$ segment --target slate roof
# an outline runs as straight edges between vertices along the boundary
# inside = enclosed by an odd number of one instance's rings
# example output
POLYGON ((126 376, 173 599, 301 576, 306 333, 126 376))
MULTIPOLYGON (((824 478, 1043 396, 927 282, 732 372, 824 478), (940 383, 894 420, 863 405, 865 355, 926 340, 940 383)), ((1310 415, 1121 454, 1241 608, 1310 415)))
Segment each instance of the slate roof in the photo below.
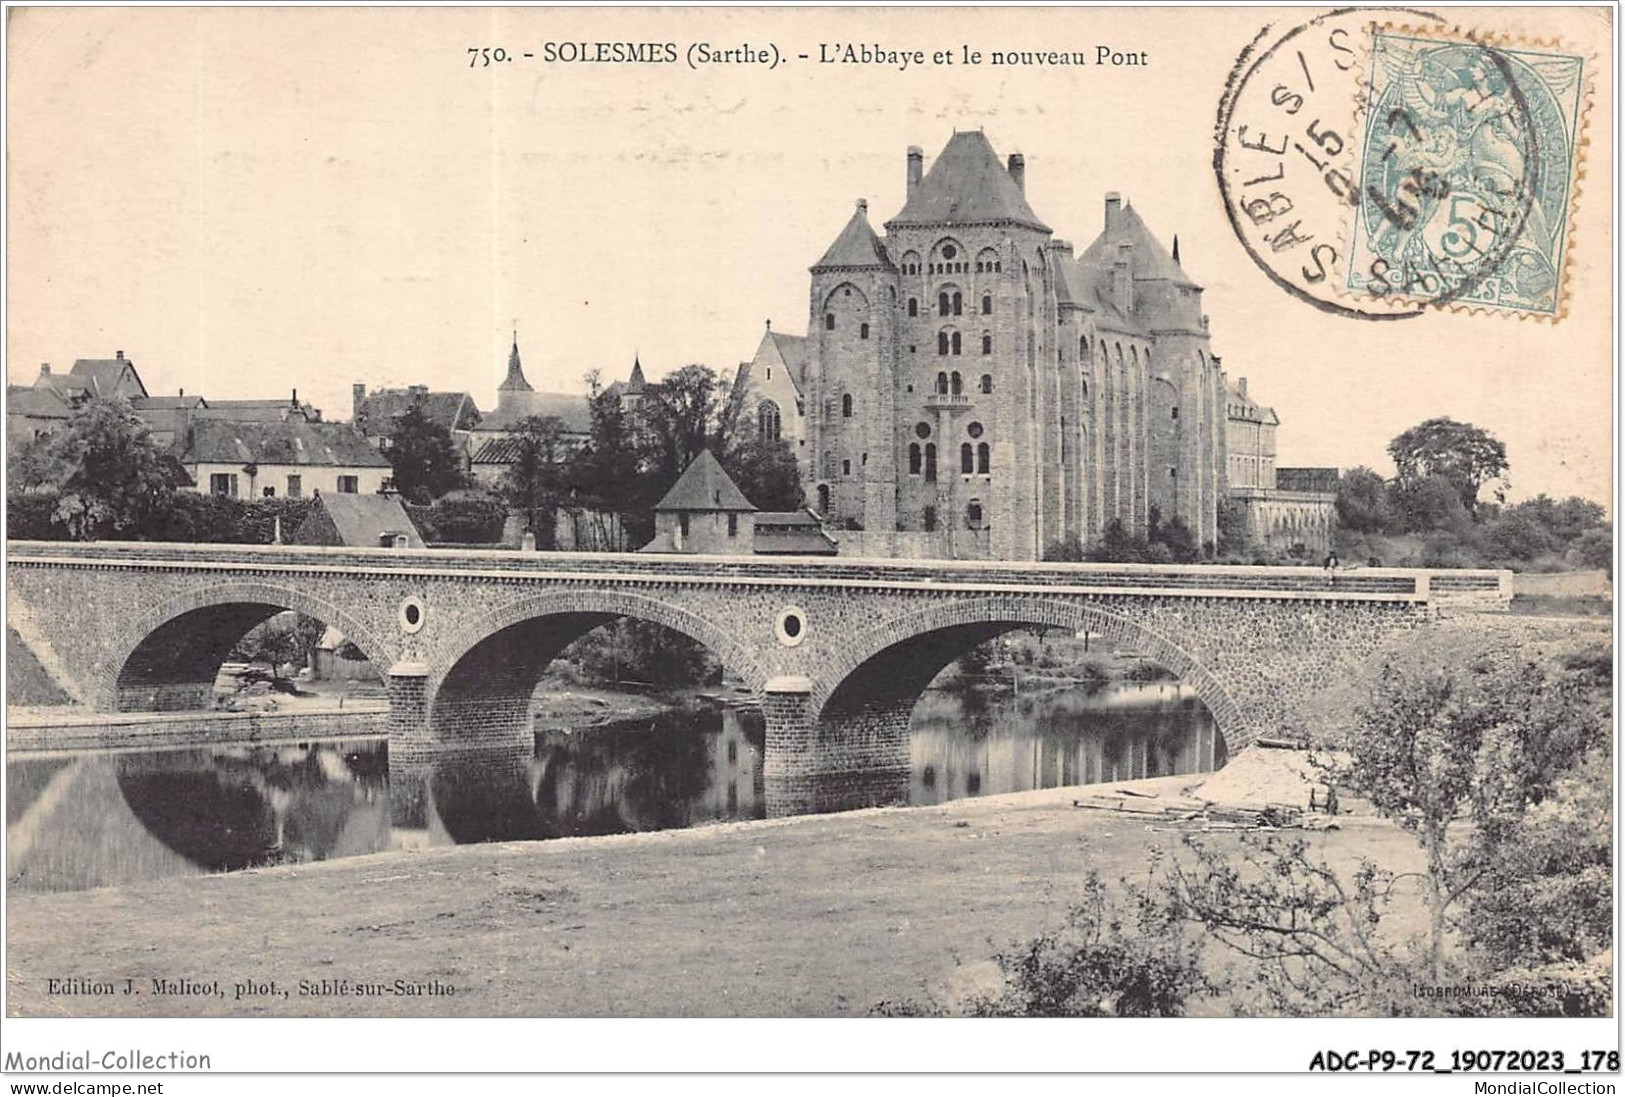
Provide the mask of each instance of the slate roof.
POLYGON ((512 430, 526 418, 554 416, 563 421, 567 432, 579 435, 589 435, 591 431, 591 410, 585 394, 542 392, 527 390, 510 390, 500 399, 497 410, 483 416, 475 429, 482 432, 512 430))
POLYGON ((333 467, 389 467, 389 462, 349 423, 309 422, 297 418, 274 422, 250 422, 203 419, 193 422, 180 453, 181 460, 188 464, 206 463, 275 464, 333 467))
POLYGON ((976 224, 1014 222, 1048 232, 1048 227, 1037 217, 982 131, 956 131, 908 198, 903 209, 886 224, 976 224))
POLYGON ((316 493, 309 513, 293 535, 295 543, 331 543, 359 547, 378 547, 384 534, 406 534, 408 548, 425 548, 422 537, 396 496, 376 494, 316 493), (318 512, 324 512, 337 536, 336 542, 328 535, 317 541, 301 539, 301 533, 308 534, 323 528, 318 512))
POLYGON ((156 396, 141 398, 132 401, 132 406, 138 411, 190 410, 209 407, 207 401, 201 396, 178 396, 156 396))
POLYGON ((859 200, 852 216, 821 258, 810 270, 817 271, 831 269, 888 269, 893 266, 882 242, 868 222, 866 200, 859 200))
POLYGON ((1273 407, 1261 404, 1232 385, 1228 389, 1228 418, 1261 423, 1265 425, 1279 425, 1280 421, 1273 407))
POLYGON ((714 455, 708 449, 702 451, 687 467, 669 491, 655 506, 655 511, 728 511, 751 512, 756 509, 733 482, 714 455))
POLYGON ((814 344, 810 337, 788 335, 777 332, 769 332, 770 336, 774 342, 782 359, 790 370, 792 379, 799 390, 804 390, 805 373, 813 354, 814 344))
POLYGON ((1119 244, 1132 243, 1132 275, 1135 280, 1165 280, 1192 287, 1196 285, 1183 270, 1170 253, 1152 233, 1132 205, 1125 204, 1118 211, 1112 225, 1105 229, 1076 260, 1079 266, 1108 270, 1116 260, 1119 244))
POLYGON ((435 392, 407 389, 383 389, 367 395, 355 413, 354 422, 369 437, 388 436, 393 432, 395 420, 415 404, 429 420, 442 426, 449 432, 476 429, 482 415, 467 392, 435 392))
POLYGON ((308 403, 296 403, 289 399, 209 400, 193 411, 196 418, 216 421, 248 423, 274 423, 292 419, 320 422, 320 412, 308 403))
POLYGON ((521 359, 515 335, 508 363, 508 371, 504 380, 498 387, 499 392, 505 391, 532 392, 533 388, 523 375, 521 359))
POLYGON ((820 521, 807 510, 787 512, 758 512, 754 519, 755 537, 753 548, 754 553, 764 555, 838 555, 838 544, 824 532, 820 521))
POLYGON ((120 357, 112 359, 77 359, 67 375, 74 381, 80 383, 92 397, 110 397, 119 394, 120 384, 127 371, 137 391, 126 395, 145 397, 148 392, 130 360, 120 357))
POLYGON ((640 359, 635 355, 634 365, 622 393, 633 395, 641 395, 646 391, 647 385, 641 366, 640 359))

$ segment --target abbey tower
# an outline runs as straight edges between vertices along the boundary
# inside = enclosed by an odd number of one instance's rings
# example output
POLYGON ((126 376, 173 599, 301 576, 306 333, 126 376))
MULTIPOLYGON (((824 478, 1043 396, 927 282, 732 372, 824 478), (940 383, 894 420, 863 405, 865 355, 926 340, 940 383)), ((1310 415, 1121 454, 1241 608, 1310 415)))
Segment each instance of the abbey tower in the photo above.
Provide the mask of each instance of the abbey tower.
POLYGON ((1108 193, 1101 234, 1080 254, 1042 221, 1027 203, 1022 155, 1002 163, 981 131, 956 132, 928 170, 919 148, 907 150, 907 201, 877 235, 863 200, 811 272, 808 336, 767 333, 755 360, 740 369, 746 415, 791 439, 801 461, 809 503, 867 554, 1035 560, 1049 544, 1069 536, 1095 541, 1112 519, 1143 533, 1153 508, 1165 520, 1178 515, 1202 544, 1216 540, 1218 503, 1226 492, 1226 381, 1211 346, 1199 288, 1126 202, 1108 193), (786 380, 794 383, 796 413, 784 408, 786 380), (778 392, 767 391, 776 366, 778 392))

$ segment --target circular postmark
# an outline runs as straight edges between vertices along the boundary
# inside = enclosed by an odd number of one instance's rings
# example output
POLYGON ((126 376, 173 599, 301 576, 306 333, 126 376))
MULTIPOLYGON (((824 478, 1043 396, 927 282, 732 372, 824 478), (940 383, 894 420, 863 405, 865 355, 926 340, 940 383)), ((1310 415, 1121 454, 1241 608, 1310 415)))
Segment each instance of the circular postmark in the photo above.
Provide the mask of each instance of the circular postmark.
POLYGON ((1226 212, 1238 239, 1260 269, 1281 288, 1327 313, 1369 319, 1401 319, 1473 294, 1500 274, 1526 226, 1542 169, 1534 119, 1513 58, 1471 38, 1430 38, 1373 28, 1373 18, 1410 17, 1432 25, 1438 17, 1409 9, 1341 9, 1285 30, 1267 27, 1244 50, 1228 78, 1216 121, 1214 168, 1226 212))

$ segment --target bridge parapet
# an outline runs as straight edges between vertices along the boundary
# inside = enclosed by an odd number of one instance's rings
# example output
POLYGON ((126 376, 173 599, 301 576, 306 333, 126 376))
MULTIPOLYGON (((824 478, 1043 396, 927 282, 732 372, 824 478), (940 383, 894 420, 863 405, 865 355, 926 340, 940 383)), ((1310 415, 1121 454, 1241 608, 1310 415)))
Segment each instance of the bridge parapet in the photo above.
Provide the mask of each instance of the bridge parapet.
POLYGON ((938 592, 1183 595, 1192 597, 1413 602, 1457 608, 1505 608, 1512 596, 1511 571, 1484 569, 1324 568, 1211 565, 957 561, 911 561, 814 557, 752 558, 629 553, 556 553, 439 549, 422 550, 127 542, 13 542, 7 544, 9 564, 233 572, 271 571, 334 574, 665 584, 825 587, 878 590, 929 590, 938 592))

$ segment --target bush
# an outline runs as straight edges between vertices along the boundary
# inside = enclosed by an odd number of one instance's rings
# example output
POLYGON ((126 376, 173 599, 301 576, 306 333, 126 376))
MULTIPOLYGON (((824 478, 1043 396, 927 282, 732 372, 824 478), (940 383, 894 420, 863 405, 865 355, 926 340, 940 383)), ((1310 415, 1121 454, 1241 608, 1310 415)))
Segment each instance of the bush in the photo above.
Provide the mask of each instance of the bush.
POLYGON ((491 544, 501 540, 508 510, 501 498, 491 493, 476 489, 450 492, 436 500, 428 509, 429 524, 437 541, 462 544, 491 544))
POLYGON ((268 498, 246 501, 229 497, 178 491, 167 507, 141 530, 141 539, 172 542, 273 544, 278 518, 284 543, 288 542, 308 514, 312 503, 310 499, 268 498))
POLYGON ((67 529, 53 517, 59 498, 55 491, 42 493, 8 493, 6 502, 7 538, 13 540, 64 540, 68 538, 67 529))

